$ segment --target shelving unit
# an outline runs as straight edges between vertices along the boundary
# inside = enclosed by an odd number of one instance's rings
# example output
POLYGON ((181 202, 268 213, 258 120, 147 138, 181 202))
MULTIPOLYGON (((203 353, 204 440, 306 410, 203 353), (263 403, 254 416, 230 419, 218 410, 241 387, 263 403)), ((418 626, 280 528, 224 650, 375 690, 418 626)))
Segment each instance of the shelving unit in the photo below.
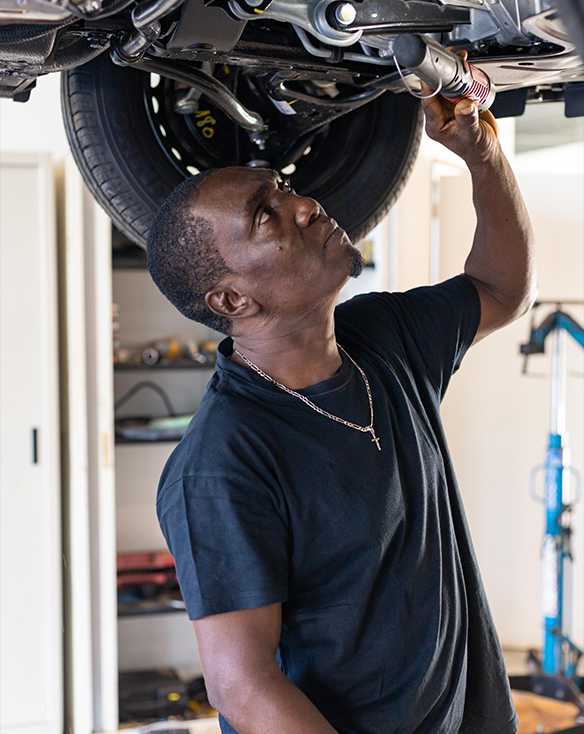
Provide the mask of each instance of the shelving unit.
MULTIPOLYGON (((165 432, 153 432, 149 434, 147 429, 150 417, 138 417, 133 420, 128 418, 128 423, 123 426, 116 420, 116 427, 115 444, 163 443, 176 442, 181 439, 184 431, 177 429, 169 429, 165 432), (123 435, 123 428, 133 430, 134 436, 123 435)), ((129 373, 136 372, 145 373, 150 372, 157 373, 168 370, 199 370, 213 371, 215 364, 211 358, 203 363, 198 363, 191 360, 168 360, 150 365, 142 363, 114 363, 114 373, 124 372, 129 373)))
MULTIPOLYGON (((179 592, 165 590, 159 596, 134 602, 122 601, 117 605, 119 672, 141 669, 172 668, 188 679, 202 674, 194 633, 179 592)), ((166 546, 154 509, 159 478, 167 459, 180 440, 180 436, 139 439, 126 438, 117 434, 115 438, 117 553, 137 553, 164 550, 166 546)), ((113 231, 113 301, 119 305, 119 334, 121 347, 137 348, 165 338, 190 339, 197 342, 216 341, 220 338, 216 333, 183 317, 159 292, 149 276, 143 251, 113 231)), ((118 362, 114 364, 114 394, 116 400, 140 381, 147 380, 157 384, 167 393, 177 414, 194 414, 215 367, 213 357, 201 364, 188 359, 161 361, 153 365, 118 362)), ((160 397, 154 391, 142 390, 116 411, 116 420, 142 416, 145 424, 151 418, 166 415, 160 397)))

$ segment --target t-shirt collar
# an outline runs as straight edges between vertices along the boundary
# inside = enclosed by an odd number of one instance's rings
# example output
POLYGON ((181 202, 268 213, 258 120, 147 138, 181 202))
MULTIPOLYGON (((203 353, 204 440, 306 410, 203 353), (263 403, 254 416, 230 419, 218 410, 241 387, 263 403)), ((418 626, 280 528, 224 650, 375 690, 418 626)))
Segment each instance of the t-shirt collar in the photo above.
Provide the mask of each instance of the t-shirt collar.
MULTIPOLYGON (((291 396, 253 371, 237 364, 230 359, 233 352, 233 341, 231 337, 227 337, 219 345, 217 351, 217 371, 223 371, 239 380, 243 380, 249 385, 259 389, 277 393, 295 399, 291 396)), ((354 366, 341 350, 342 364, 341 369, 331 378, 297 391, 298 393, 311 398, 328 394, 344 388, 352 378, 355 370, 354 366)))

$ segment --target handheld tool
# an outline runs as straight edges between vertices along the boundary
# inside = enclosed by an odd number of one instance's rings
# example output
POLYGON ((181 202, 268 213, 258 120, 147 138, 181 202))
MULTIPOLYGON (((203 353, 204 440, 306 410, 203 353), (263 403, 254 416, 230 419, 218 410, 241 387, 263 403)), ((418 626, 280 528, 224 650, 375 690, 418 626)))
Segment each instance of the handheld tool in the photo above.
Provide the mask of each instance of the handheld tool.
POLYGON ((431 38, 417 34, 400 34, 396 40, 393 49, 395 58, 399 65, 406 68, 431 87, 438 90, 441 95, 455 103, 465 98, 470 98, 477 102, 479 112, 485 112, 492 104, 495 97, 495 89, 486 73, 466 61, 431 38))

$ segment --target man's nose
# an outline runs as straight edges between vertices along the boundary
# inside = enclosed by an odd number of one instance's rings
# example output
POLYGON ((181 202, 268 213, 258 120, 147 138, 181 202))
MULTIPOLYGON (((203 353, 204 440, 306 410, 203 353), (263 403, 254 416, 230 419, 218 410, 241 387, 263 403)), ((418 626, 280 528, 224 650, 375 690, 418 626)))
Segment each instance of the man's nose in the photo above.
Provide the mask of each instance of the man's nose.
POLYGON ((297 226, 304 228, 310 225, 313 221, 317 219, 321 213, 321 207, 317 201, 308 197, 295 197, 294 204, 295 208, 294 215, 297 226))

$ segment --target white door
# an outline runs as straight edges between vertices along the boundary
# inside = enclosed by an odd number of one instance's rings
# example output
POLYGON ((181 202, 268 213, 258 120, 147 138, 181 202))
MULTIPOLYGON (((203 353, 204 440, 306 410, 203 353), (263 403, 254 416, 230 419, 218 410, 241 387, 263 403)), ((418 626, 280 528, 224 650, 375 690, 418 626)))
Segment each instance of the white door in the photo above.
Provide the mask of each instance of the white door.
POLYGON ((62 620, 58 386, 56 263, 53 173, 48 155, 3 154, 0 158, 0 267, 1 359, 0 382, 1 412, 1 443, 0 668, 0 729, 3 734, 61 734, 63 723, 62 620))

